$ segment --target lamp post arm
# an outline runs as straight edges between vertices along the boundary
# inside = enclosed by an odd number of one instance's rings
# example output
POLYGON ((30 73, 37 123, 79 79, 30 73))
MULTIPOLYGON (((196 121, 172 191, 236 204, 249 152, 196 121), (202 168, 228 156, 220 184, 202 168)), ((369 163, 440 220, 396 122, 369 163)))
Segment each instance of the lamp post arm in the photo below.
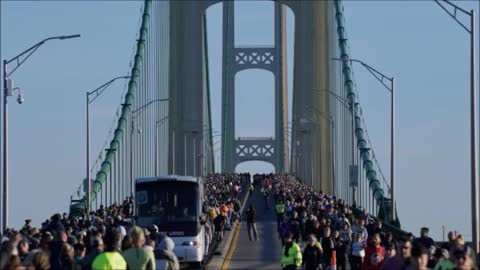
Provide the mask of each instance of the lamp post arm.
POLYGON ((471 13, 454 4, 447 0, 434 0, 442 9, 464 29, 470 34, 472 34, 472 29, 467 29, 469 28, 457 19, 457 10, 458 10, 469 16, 472 16, 471 13), (442 1, 448 4, 454 8, 454 12, 453 13, 440 3, 440 1, 442 1))
POLYGON ((331 117, 329 117, 319 110, 313 107, 308 106, 308 108, 312 110, 325 119, 331 123, 333 123, 333 118, 331 117))
POLYGON ((21 66, 38 48, 46 42, 50 40, 58 39, 60 40, 74 38, 80 37, 79 33, 76 35, 64 36, 60 36, 47 38, 41 41, 22 52, 16 56, 7 61, 6 62, 7 65, 16 60, 17 60, 24 55, 28 53, 29 53, 23 60, 19 61, 18 61, 17 65, 11 72, 7 74, 7 78, 9 76, 21 66))
POLYGON ((132 78, 132 76, 118 76, 103 84, 94 90, 90 92, 87 92, 87 96, 97 93, 97 95, 91 100, 89 100, 89 104, 90 104, 99 96, 104 92, 107 87, 115 81, 119 79, 125 79, 132 78))
POLYGON ((385 85, 384 79, 386 79, 390 81, 391 82, 393 81, 393 77, 389 77, 384 74, 371 66, 360 60, 356 59, 350 59, 351 62, 355 62, 359 63, 367 69, 385 88, 391 92, 392 92, 392 87, 386 84, 385 85))
POLYGON ((391 82, 393 81, 393 77, 389 77, 384 74, 371 66, 360 60, 356 59, 350 59, 346 60, 338 58, 332 58, 332 60, 341 61, 343 62, 344 61, 356 62, 360 64, 364 67, 389 91, 392 92, 391 86, 385 84, 384 79, 388 80, 391 82))
POLYGON ((321 90, 314 89, 314 91, 321 92, 327 92, 333 96, 343 105, 348 108, 350 107, 349 102, 345 99, 332 91, 331 91, 327 89, 319 89, 321 90))
POLYGON ((167 101, 170 99, 166 98, 164 99, 156 99, 149 102, 145 104, 139 108, 132 112, 132 114, 134 114, 140 111, 141 110, 142 110, 151 104, 155 102, 167 101))
POLYGON ((157 121, 156 120, 156 125, 163 124, 164 123, 167 118, 168 120, 169 115, 166 116, 161 119, 157 121))

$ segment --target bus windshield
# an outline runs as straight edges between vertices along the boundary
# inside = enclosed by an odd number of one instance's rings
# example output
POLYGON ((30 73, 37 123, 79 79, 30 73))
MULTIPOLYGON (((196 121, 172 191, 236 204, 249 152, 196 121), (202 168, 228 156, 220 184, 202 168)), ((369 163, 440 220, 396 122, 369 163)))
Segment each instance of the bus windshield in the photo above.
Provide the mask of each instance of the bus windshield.
POLYGON ((198 210, 199 190, 197 183, 190 182, 168 181, 155 181, 157 182, 138 183, 136 189, 136 193, 137 221, 138 225, 146 227, 154 224, 158 226, 160 231, 176 231, 181 235, 185 235, 187 230, 191 228, 197 228, 196 224, 199 216, 198 210))

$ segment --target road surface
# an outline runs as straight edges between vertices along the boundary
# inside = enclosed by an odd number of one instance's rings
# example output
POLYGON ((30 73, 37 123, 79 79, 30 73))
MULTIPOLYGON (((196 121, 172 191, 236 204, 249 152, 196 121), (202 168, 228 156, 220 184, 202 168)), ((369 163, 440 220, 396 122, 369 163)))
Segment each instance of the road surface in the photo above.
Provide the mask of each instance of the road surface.
POLYGON ((253 269, 280 269, 281 249, 281 243, 276 228, 276 218, 274 210, 274 203, 271 195, 269 202, 270 209, 265 209, 264 199, 262 194, 260 188, 256 188, 252 197, 247 202, 245 206, 245 212, 251 203, 257 211, 257 230, 259 238, 258 241, 249 241, 245 214, 239 229, 238 237, 234 237, 232 244, 233 254, 228 262, 228 269, 236 270, 253 269))

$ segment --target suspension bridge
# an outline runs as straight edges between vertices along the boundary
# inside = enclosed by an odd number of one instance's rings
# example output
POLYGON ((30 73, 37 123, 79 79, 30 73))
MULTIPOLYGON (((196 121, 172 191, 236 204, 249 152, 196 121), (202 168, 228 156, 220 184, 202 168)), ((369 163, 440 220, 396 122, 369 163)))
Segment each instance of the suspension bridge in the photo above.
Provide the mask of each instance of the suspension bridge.
POLYGON ((202 176, 216 171, 214 166, 220 166, 222 172, 233 172, 239 163, 258 160, 271 163, 278 173, 292 173, 307 184, 331 194, 335 194, 351 203, 355 201, 388 222, 393 221, 390 193, 391 186, 380 169, 363 120, 361 104, 357 98, 355 82, 346 33, 341 1, 324 2, 277 1, 274 8, 275 41, 272 46, 235 46, 234 5, 232 1, 223 2, 223 28, 221 164, 214 164, 213 137, 209 81, 207 32, 205 10, 219 1, 145 1, 134 61, 128 80, 128 90, 117 116, 117 126, 111 134, 110 142, 90 168, 91 192, 74 199, 94 210, 101 204, 107 205, 133 194, 133 179, 157 175, 179 175, 202 176), (271 137, 239 137, 235 135, 235 74, 247 69, 262 69, 273 73, 275 80, 275 134, 271 137), (295 47, 292 122, 288 123, 286 72, 286 39, 285 20, 286 8, 290 8, 295 15, 295 47))
MULTIPOLYGON (((347 204, 361 206, 393 229, 400 230, 399 215, 395 208, 394 123, 394 78, 384 74, 374 67, 351 57, 343 9, 342 1, 304 1, 282 0, 274 1, 274 44, 267 46, 251 45, 235 46, 235 1, 206 0, 202 1, 159 1, 145 0, 130 74, 116 78, 87 94, 87 108, 114 80, 121 79, 128 81, 127 90, 115 116, 114 127, 100 153, 91 153, 87 143, 86 179, 78 183, 82 188, 71 197, 71 210, 82 209, 93 211, 104 205, 119 203, 125 198, 135 194, 135 179, 165 175, 203 176, 216 172, 233 173, 239 164, 248 161, 263 161, 271 164, 277 173, 294 175, 304 183, 345 200, 347 204), (274 77, 274 134, 270 137, 243 137, 236 135, 235 82, 237 73, 250 69, 269 71, 274 77), (355 64, 368 70, 391 94, 391 170, 388 175, 382 172, 366 127, 353 69, 355 64), (212 128, 212 107, 210 83, 206 9, 218 3, 223 8, 222 39, 222 83, 221 130, 218 135, 212 128), (293 68, 293 101, 287 99, 286 9, 293 11, 295 24, 293 68), (221 163, 215 162, 214 140, 216 136, 221 138, 221 163), (90 156, 98 157, 90 162, 90 156), (289 123, 289 109, 292 115, 289 123)), ((243 256, 244 250, 237 250, 233 256, 243 256)), ((270 227, 264 224, 265 232, 274 234, 270 227)))

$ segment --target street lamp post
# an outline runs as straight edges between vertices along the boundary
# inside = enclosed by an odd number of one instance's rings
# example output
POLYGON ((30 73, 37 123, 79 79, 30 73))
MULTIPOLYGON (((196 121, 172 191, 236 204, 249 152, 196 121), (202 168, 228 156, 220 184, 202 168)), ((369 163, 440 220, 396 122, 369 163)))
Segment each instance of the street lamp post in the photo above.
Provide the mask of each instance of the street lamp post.
POLYGON ((470 152, 470 160, 471 170, 470 174, 471 180, 471 197, 472 227, 472 240, 475 253, 479 252, 479 227, 478 214, 479 206, 478 189, 477 160, 477 153, 476 124, 476 98, 475 57, 475 10, 467 11, 447 0, 435 0, 436 3, 446 12, 464 29, 470 34, 470 145, 471 143, 470 152), (457 11, 459 11, 470 17, 470 29, 457 19, 457 11), (454 12, 453 13, 446 9, 440 2, 444 2, 454 8, 454 12))
MULTIPOLYGON (((299 131, 301 131, 303 144, 302 143, 302 148, 306 150, 306 145, 307 137, 306 139, 307 133, 308 131, 304 128, 303 128, 299 131)), ((306 151, 302 151, 304 154, 304 159, 302 171, 303 180, 306 181, 306 151)), ((313 186, 313 180, 311 177, 310 181, 310 185, 313 186)), ((313 178, 313 175, 312 176, 313 178)))
POLYGON ((90 177, 91 179, 90 170, 90 110, 89 108, 91 103, 97 98, 115 81, 119 79, 128 79, 132 76, 120 76, 114 78, 100 86, 94 90, 86 93, 86 170, 87 192, 87 202, 86 209, 88 214, 91 210, 91 182, 90 177), (90 100, 90 96, 95 94, 97 95, 90 100))
POLYGON ((395 120, 394 99, 395 95, 394 88, 394 77, 389 77, 385 75, 376 69, 360 60, 356 59, 350 59, 346 60, 337 58, 333 58, 333 60, 342 61, 346 61, 355 62, 361 64, 365 68, 390 92, 391 96, 390 105, 391 109, 390 114, 390 136, 390 149, 390 182, 391 190, 390 188, 391 202, 391 216, 390 223, 394 224, 396 219, 395 212, 395 162, 395 120), (385 81, 386 80, 390 81, 390 85, 386 84, 385 81))
POLYGON ((201 131, 200 146, 201 144, 201 154, 198 154, 198 156, 201 160, 200 159, 201 176, 205 175, 207 170, 208 161, 205 161, 205 156, 206 158, 205 152, 213 151, 212 147, 216 144, 209 145, 207 144, 208 148, 205 148, 204 141, 203 137, 209 136, 213 139, 215 137, 221 137, 221 135, 219 131, 212 130, 208 125, 204 125, 202 126, 207 128, 201 131))
MULTIPOLYGON (((300 168, 300 162, 301 152, 300 148, 301 144, 300 140, 304 141, 303 140, 303 138, 298 139, 300 138, 297 137, 295 143, 296 147, 295 148, 295 154, 294 159, 295 157, 295 162, 293 168, 296 177, 301 178, 304 183, 306 183, 306 181, 304 173, 304 169, 303 167, 301 171, 300 168)), ((287 124, 291 124, 291 127, 287 126, 287 132, 291 131, 292 132, 288 135, 292 138, 293 141, 293 134, 295 127, 295 123, 288 122, 287 124)), ((299 131, 302 137, 307 132, 306 129, 301 129, 300 127, 299 131)), ((300 121, 301 123, 301 118, 300 121)))
MULTIPOLYGON (((61 36, 49 37, 37 43, 9 60, 3 60, 3 87, 4 89, 3 94, 4 98, 3 119, 3 194, 2 225, 2 233, 7 228, 8 224, 8 105, 7 98, 12 95, 13 89, 12 81, 7 78, 11 75, 42 45, 48 41, 53 40, 63 40, 81 37, 78 33, 77 35, 61 36), (7 69, 8 64, 12 63, 13 61, 17 61, 17 65, 8 74, 7 69), (25 55, 27 56, 20 60, 20 58, 25 55)), ((23 102, 23 98, 19 95, 19 103, 23 102)))
MULTIPOLYGON (((152 104, 156 102, 162 102, 170 100, 168 98, 165 98, 161 99, 154 99, 138 108, 131 113, 131 124, 132 122, 130 137, 130 170, 130 177, 132 194, 134 189, 134 184, 133 180, 134 176, 133 171, 133 138, 135 126, 135 120, 136 114, 142 111, 152 104)), ((157 174, 157 159, 156 161, 157 155, 156 151, 157 145, 156 147, 157 134, 156 127, 159 122, 166 120, 169 116, 168 114, 167 116, 156 122, 155 125, 155 167, 154 165, 155 174, 157 174)), ((141 130, 138 131, 141 132, 141 130)))
MULTIPOLYGON (((355 166, 354 148, 355 148, 354 138, 355 134, 354 119, 354 108, 355 104, 350 104, 350 108, 349 109, 348 101, 334 92, 330 90, 326 89, 313 89, 313 91, 320 92, 325 92, 335 97, 338 102, 346 108, 351 110, 351 127, 352 131, 351 138, 351 152, 352 166, 355 166)), ((355 196, 356 188, 353 184, 352 187, 352 202, 355 201, 355 196)), ((334 153, 333 153, 331 158, 335 158, 334 153)), ((333 187, 333 191, 335 192, 335 184, 333 187)), ((331 117, 331 120, 333 124, 333 117, 331 117)), ((324 118, 326 117, 321 113, 324 118)), ((318 112, 321 112, 316 109, 318 112)), ((335 142, 332 143, 335 145, 335 142)), ((331 136, 333 137, 333 133, 331 136)), ((332 128, 333 130, 333 125, 332 128)))
POLYGON ((331 174, 332 184, 332 190, 334 196, 336 194, 335 189, 336 189, 335 168, 336 168, 335 161, 335 151, 334 147, 335 143, 334 129, 335 127, 334 120, 332 116, 327 116, 322 112, 314 107, 310 107, 310 109, 311 109, 320 116, 325 119, 329 122, 331 127, 330 131, 330 135, 332 139, 332 143, 330 147, 330 155, 332 159, 332 170, 331 174))
POLYGON ((154 151, 155 159, 154 157, 155 163, 155 176, 158 176, 158 168, 157 170, 158 164, 158 128, 162 126, 166 121, 168 119, 169 115, 168 115, 155 122, 155 147, 154 151))
POLYGON ((194 130, 193 132, 192 130, 193 144, 193 165, 192 163, 193 169, 193 176, 196 177, 196 146, 196 137, 198 133, 198 131, 194 130))

